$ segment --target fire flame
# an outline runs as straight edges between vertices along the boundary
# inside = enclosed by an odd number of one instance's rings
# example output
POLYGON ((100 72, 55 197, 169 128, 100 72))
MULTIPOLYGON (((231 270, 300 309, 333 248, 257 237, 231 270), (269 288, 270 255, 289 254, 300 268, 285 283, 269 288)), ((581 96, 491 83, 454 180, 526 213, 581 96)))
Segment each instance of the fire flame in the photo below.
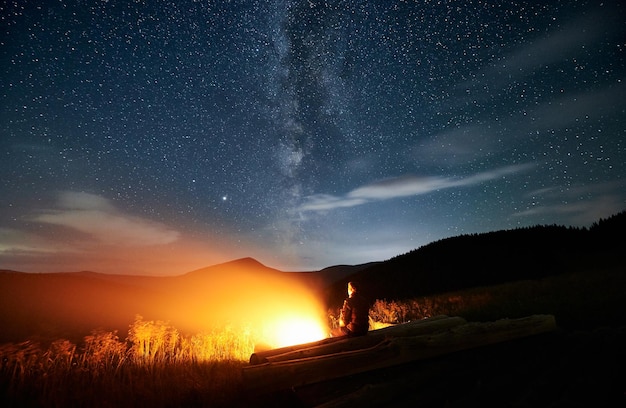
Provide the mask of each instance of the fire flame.
POLYGON ((150 313, 142 312, 149 319, 151 314, 180 328, 183 332, 192 333, 211 331, 217 328, 228 326, 243 330, 246 326, 252 334, 252 341, 262 347, 275 348, 311 342, 328 337, 329 330, 324 308, 319 298, 319 288, 307 283, 300 275, 269 270, 248 261, 225 265, 216 271, 208 270, 195 273, 177 281, 172 280, 164 292, 170 296, 158 296, 151 302, 144 304, 151 307, 150 313))
POLYGON ((266 326, 266 340, 267 344, 275 348, 283 347, 297 344, 301 344, 316 341, 328 337, 328 329, 326 324, 321 319, 311 315, 287 315, 285 316, 280 316, 266 326))

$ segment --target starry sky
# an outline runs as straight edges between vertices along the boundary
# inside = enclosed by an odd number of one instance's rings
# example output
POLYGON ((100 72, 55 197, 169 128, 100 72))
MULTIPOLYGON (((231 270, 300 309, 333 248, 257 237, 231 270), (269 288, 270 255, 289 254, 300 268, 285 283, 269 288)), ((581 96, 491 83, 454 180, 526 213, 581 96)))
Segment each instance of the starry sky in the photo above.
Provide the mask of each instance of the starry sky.
POLYGON ((285 270, 313 270, 333 265, 384 260, 446 237, 544 224, 583 226, 626 209, 626 6, 618 1, 493 2, 489 1, 310 0, 42 1, 14 0, 0 6, 0 268, 36 272, 92 270, 97 272, 172 275, 250 255, 266 265, 285 270))

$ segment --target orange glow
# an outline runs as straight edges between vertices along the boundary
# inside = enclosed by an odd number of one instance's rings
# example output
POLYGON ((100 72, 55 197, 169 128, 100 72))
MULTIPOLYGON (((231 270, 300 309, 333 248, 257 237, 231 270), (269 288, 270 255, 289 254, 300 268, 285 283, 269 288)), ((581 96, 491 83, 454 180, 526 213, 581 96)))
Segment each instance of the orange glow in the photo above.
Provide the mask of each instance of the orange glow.
POLYGON ((325 324, 317 316, 302 314, 304 315, 294 315, 276 316, 276 320, 268 324, 265 329, 266 335, 264 342, 273 348, 276 348, 316 341, 328 337, 328 330, 325 324))
POLYGON ((168 278, 167 290, 172 296, 159 296, 153 303, 153 313, 143 312, 143 316, 167 321, 188 333, 196 333, 230 326, 236 330, 249 331, 259 346, 273 348, 319 340, 328 336, 329 329, 326 320, 325 309, 316 293, 319 289, 306 281, 302 274, 281 272, 267 267, 248 259, 199 270, 178 278, 168 278))
POLYGON ((129 330, 129 326, 139 314, 146 322, 158 321, 179 331, 181 335, 191 337, 198 334, 196 343, 205 341, 207 349, 219 344, 220 354, 232 355, 233 350, 247 350, 251 353, 256 346, 274 348, 320 340, 328 335, 325 310, 319 296, 321 289, 310 275, 282 272, 265 266, 250 258, 246 258, 172 277, 159 277, 93 274, 89 273, 65 274, 6 274, 0 285, 0 297, 14 318, 11 326, 15 328, 15 335, 53 335, 53 331, 60 333, 76 333, 77 337, 94 329, 117 330, 122 338, 129 330), (38 327, 51 327, 51 332, 42 333, 38 327))

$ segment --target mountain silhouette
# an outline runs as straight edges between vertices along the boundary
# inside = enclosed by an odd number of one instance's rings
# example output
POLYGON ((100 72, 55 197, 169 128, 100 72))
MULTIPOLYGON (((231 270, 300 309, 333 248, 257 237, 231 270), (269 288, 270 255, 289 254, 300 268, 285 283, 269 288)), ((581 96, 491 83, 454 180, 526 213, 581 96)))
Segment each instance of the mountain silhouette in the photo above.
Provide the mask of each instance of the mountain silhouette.
POLYGON ((209 330, 215 325, 234 322, 239 320, 258 321, 273 313, 279 308, 285 308, 309 296, 319 298, 325 282, 313 273, 295 273, 283 272, 266 266, 252 258, 245 258, 192 271, 183 275, 163 277, 101 274, 93 272, 61 273, 28 273, 0 270, 0 342, 19 341, 29 337, 80 339, 94 329, 117 330, 120 336, 124 336, 137 314, 148 320, 168 321, 175 327, 184 331, 194 332, 209 330))
POLYGON ((247 257, 223 263, 195 270, 185 274, 184 276, 188 278, 193 277, 204 276, 214 274, 222 274, 235 273, 242 270, 261 274, 284 273, 276 269, 268 267, 255 259, 250 257, 247 257))

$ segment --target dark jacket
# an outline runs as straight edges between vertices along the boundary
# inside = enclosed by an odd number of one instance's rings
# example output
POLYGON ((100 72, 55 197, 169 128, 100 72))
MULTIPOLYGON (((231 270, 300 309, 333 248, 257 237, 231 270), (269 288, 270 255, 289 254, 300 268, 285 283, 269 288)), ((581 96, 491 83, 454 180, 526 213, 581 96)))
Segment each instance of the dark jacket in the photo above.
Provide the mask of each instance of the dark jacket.
POLYGON ((369 326, 368 316, 369 314, 369 305, 365 298, 356 291, 353 295, 345 300, 341 312, 341 318, 352 336, 363 335, 367 333, 369 326))

